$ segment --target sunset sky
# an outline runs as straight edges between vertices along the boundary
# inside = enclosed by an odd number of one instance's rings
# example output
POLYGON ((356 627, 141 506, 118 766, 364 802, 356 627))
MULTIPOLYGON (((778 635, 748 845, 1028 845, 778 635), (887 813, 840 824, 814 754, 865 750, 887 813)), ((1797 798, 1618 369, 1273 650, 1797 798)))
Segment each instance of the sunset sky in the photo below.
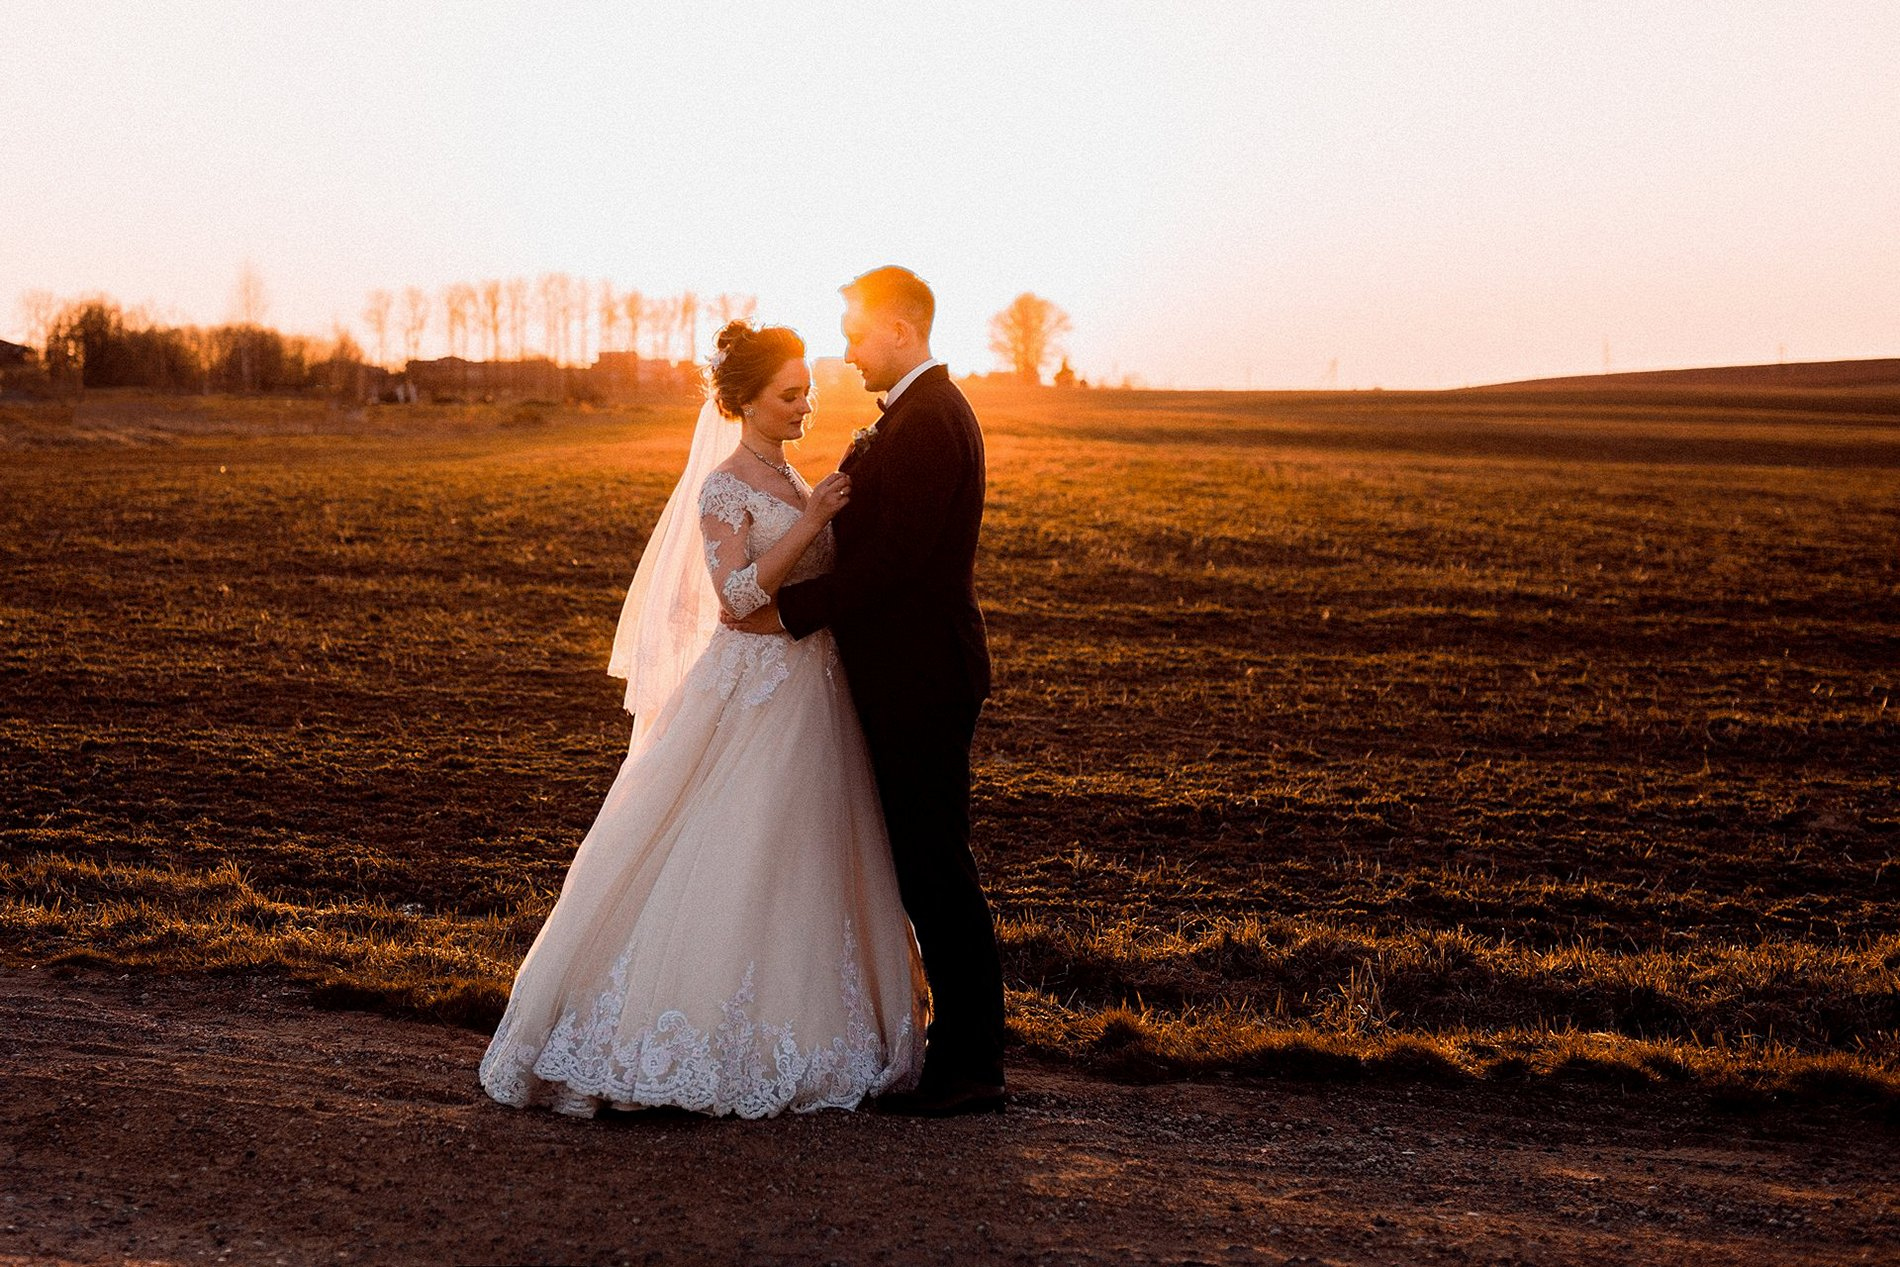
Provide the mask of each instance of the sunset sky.
POLYGON ((908 263, 940 297, 937 351, 958 371, 994 369, 985 324, 1019 290, 1051 297, 1073 317, 1072 360, 1086 376, 1187 387, 1437 386, 1599 370, 1611 368, 1900 355, 1900 4, 1883 2, 1401 3, 641 3, 459 4, 11 3, 0 9, 0 336, 21 338, 20 294, 103 292, 182 321, 224 320, 241 263, 253 260, 268 284, 271 323, 316 335, 360 321, 366 291, 560 271, 653 293, 743 291, 835 355, 838 284, 873 264, 908 263))

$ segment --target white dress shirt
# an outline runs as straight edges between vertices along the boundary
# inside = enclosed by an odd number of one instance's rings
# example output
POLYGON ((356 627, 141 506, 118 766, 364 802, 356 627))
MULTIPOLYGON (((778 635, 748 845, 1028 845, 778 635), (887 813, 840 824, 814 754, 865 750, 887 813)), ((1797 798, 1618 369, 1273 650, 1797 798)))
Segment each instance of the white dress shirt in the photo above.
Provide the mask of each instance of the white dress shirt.
POLYGON ((881 401, 885 408, 889 409, 914 380, 929 369, 943 363, 930 357, 915 367, 887 391, 881 401))

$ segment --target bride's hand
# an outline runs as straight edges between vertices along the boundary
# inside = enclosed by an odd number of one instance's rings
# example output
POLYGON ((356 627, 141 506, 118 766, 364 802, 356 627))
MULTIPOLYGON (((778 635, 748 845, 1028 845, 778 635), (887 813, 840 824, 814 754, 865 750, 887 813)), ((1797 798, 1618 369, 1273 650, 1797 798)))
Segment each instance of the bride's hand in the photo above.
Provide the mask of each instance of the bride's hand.
POLYGON ((835 471, 819 481, 811 493, 804 513, 821 523, 828 522, 848 503, 850 491, 850 477, 844 473, 835 471))

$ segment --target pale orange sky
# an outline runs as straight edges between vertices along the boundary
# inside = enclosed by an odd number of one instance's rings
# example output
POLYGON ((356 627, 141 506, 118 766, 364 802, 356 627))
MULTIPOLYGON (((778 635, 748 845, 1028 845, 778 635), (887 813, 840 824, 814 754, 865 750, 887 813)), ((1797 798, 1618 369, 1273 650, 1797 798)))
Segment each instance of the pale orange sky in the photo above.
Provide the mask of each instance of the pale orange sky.
POLYGON ((1887 3, 1367 3, 553 4, 50 4, 6 5, 7 70, 0 77, 0 335, 20 337, 19 294, 102 291, 181 320, 223 320, 243 260, 263 271, 275 325, 321 334, 338 320, 357 329, 366 291, 557 270, 647 291, 754 292, 762 315, 801 327, 820 355, 837 352, 835 287, 866 266, 901 261, 929 278, 939 293, 938 352, 959 371, 993 368, 985 322, 1019 290, 1036 290, 1069 310, 1074 363, 1097 379, 1135 375, 1153 385, 1290 387, 1339 386, 1437 386, 1603 369, 1678 365, 1900 354, 1900 6, 1887 3))

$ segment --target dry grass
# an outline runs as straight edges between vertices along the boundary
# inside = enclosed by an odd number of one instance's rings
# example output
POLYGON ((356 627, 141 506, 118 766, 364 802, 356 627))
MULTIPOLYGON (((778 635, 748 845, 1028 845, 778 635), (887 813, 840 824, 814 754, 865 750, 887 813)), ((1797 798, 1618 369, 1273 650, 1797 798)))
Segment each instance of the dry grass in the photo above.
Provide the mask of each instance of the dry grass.
MULTIPOLYGON (((1320 1076, 1551 1077, 1900 1103, 1895 685, 1900 655, 1900 401, 1873 392, 1660 395, 984 395, 993 483, 984 575, 1000 688, 978 737, 978 837, 1000 914, 1019 1041, 1122 1073, 1274 1072, 1320 1076)), ((350 1000, 476 1023, 492 1016, 625 747, 616 683, 600 673, 625 582, 677 461, 691 411, 376 410, 94 397, 82 405, 0 408, 0 940, 11 957, 286 973, 350 1000)), ((806 444, 815 471, 861 416, 820 406, 826 429, 806 444)))
POLYGON ((374 898, 299 903, 277 900, 257 891, 230 860, 203 871, 38 856, 9 867, 0 894, 0 920, 16 957, 80 965, 219 974, 269 971, 313 987, 319 1000, 478 1025, 493 1023, 506 1001, 508 977, 524 931, 530 941, 538 924, 495 916, 424 915, 411 906, 396 908, 374 898))

